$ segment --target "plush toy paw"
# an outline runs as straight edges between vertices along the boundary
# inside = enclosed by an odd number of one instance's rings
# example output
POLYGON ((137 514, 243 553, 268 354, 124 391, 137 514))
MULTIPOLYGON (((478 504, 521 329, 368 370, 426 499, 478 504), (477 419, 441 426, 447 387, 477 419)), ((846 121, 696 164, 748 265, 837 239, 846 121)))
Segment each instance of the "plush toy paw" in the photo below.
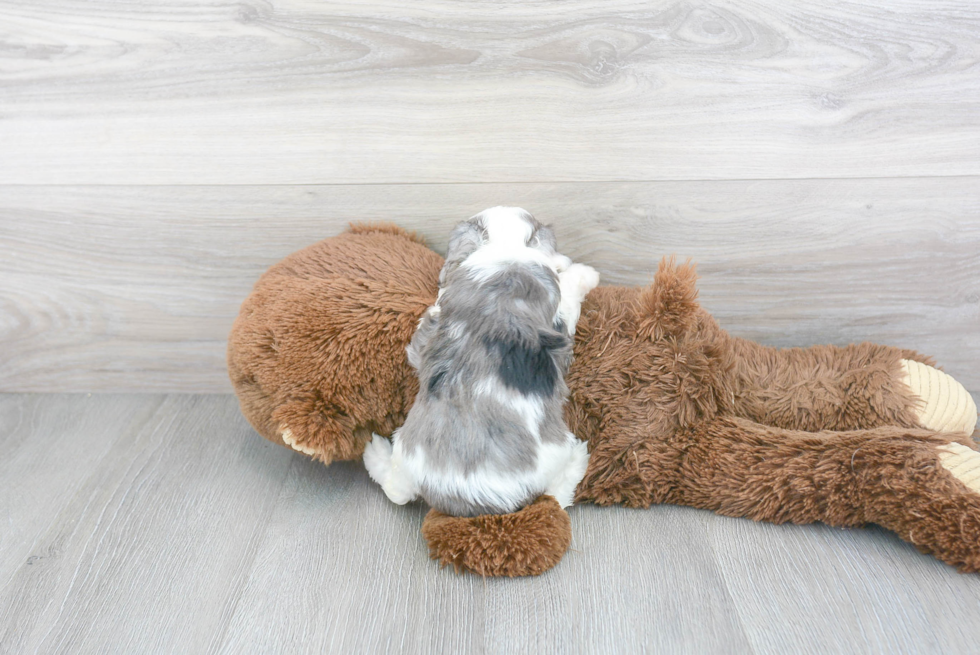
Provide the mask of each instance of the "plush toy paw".
POLYGON ((973 492, 980 494, 980 453, 956 442, 938 447, 940 463, 946 470, 973 492))
POLYGON ((922 402, 913 410, 919 423, 927 429, 939 432, 972 434, 977 424, 977 407, 973 399, 963 386, 946 373, 920 362, 909 360, 902 360, 902 380, 922 402))
POLYGON ((317 451, 316 450, 299 442, 291 430, 287 427, 283 426, 281 429, 281 437, 283 442, 293 449, 304 454, 311 456, 317 456, 317 451))

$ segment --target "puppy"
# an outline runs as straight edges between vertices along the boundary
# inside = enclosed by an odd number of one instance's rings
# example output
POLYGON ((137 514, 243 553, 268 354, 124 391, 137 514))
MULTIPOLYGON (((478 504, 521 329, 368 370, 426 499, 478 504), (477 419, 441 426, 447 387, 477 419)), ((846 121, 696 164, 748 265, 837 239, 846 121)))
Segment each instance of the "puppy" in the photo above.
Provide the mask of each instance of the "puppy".
POLYGON ((407 350, 409 361, 418 373, 421 388, 403 426, 392 434, 392 443, 376 434, 363 453, 366 469, 394 503, 405 504, 420 496, 434 509, 455 516, 510 513, 523 507, 542 494, 552 494, 564 508, 572 504, 576 486, 584 475, 588 461, 587 446, 568 431, 561 413, 568 391, 564 378, 572 357, 572 341, 583 298, 599 283, 599 273, 558 253, 554 233, 521 208, 495 207, 459 224, 451 234, 446 262, 440 273, 440 291, 436 303, 426 311, 407 350))

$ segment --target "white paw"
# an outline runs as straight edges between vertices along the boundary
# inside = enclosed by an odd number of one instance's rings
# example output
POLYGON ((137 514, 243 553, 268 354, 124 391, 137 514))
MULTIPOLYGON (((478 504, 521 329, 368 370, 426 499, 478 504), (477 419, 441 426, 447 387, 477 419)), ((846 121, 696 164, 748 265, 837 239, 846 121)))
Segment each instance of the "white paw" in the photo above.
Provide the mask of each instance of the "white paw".
POLYGON ((417 496, 417 489, 412 477, 402 464, 401 450, 390 441, 374 433, 372 439, 366 446, 363 457, 363 461, 371 479, 380 485, 388 498, 393 502, 400 505, 413 501, 417 496))
POLYGON ((559 472, 546 489, 546 493, 555 497, 562 509, 571 506, 574 502, 575 491, 585 474, 588 465, 589 457, 587 442, 576 440, 574 435, 568 435, 576 441, 570 448, 568 459, 564 468, 559 472))
POLYGON ((560 254, 556 254, 552 260, 552 267, 559 276, 572 265, 572 260, 567 256, 560 254))
POLYGON ((598 286, 600 279, 600 274, 593 268, 587 265, 579 263, 574 263, 560 276, 562 293, 570 293, 580 302, 586 297, 589 292, 598 286))
POLYGON ((363 456, 363 461, 370 477, 378 484, 383 486, 389 474, 391 465, 392 445, 390 441, 374 433, 371 440, 366 445, 363 456))
POLYGON ((556 317, 564 323, 567 336, 574 336, 581 309, 581 304, 587 294, 599 284, 599 273, 593 268, 583 264, 572 264, 567 270, 559 275, 559 284, 561 297, 556 317))
POLYGON ((910 360, 902 360, 903 381, 922 402, 913 410, 919 423, 925 428, 939 432, 972 434, 977 424, 977 407, 973 399, 963 386, 946 373, 925 364, 910 360))
POLYGON ((291 447, 292 449, 310 456, 314 456, 317 455, 317 451, 311 447, 298 443, 297 439, 288 427, 282 426, 281 429, 281 437, 284 443, 291 447))

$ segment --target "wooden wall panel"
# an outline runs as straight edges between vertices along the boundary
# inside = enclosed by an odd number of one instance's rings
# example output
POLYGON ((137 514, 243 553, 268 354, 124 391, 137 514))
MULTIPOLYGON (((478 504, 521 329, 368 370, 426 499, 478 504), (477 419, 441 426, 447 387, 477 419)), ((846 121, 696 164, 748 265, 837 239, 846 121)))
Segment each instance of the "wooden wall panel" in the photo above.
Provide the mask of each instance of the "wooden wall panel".
POLYGON ((243 184, 477 182, 854 177, 980 174, 980 7, 964 1, 902 0, 844 4, 830 0, 788 3, 595 0, 522 3, 419 1, 375 3, 301 0, 113 3, 53 0, 0 3, 0 148, 0 184, 243 184))
POLYGON ((224 340, 240 304, 261 272, 290 252, 342 230, 349 221, 390 220, 419 231, 441 252, 453 223, 493 204, 517 204, 556 226, 563 251, 600 269, 606 284, 648 284, 661 256, 673 254, 699 262, 701 300, 731 332, 781 347, 869 340, 916 348, 933 355, 976 394, 980 386, 980 178, 609 183, 289 186, 0 187, 0 391, 230 391, 224 368, 224 340))

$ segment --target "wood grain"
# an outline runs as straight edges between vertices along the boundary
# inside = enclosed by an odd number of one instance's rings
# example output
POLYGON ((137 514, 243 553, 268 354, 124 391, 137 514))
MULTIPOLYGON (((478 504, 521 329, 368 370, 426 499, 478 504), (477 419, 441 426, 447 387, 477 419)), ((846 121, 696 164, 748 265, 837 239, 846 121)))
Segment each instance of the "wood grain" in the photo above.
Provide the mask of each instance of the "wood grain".
POLYGON ((895 535, 879 528, 844 530, 823 525, 775 525, 711 516, 706 535, 730 593, 738 600, 739 619, 753 651, 771 653, 796 652, 804 643, 808 652, 862 653, 935 652, 972 652, 977 635, 971 617, 980 607, 980 590, 969 575, 948 579, 949 587, 941 592, 932 586, 945 565, 935 560, 922 557, 911 548, 899 548, 900 541, 895 535), (777 609, 784 601, 773 590, 795 588, 794 608, 780 620, 773 619, 784 611, 777 609))
POLYGON ((0 184, 270 184, 641 180, 980 175, 980 9, 968 2, 911 0, 843 4, 829 0, 795 3, 592 0, 500 4, 492 2, 285 2, 101 3, 63 1, 0 4, 3 62, 0 72, 0 184))
POLYGON ((14 432, 4 425, 4 438, 27 437, 22 449, 38 460, 48 454, 52 443, 71 438, 105 453, 97 464, 51 457, 34 469, 24 469, 5 479, 3 496, 18 488, 47 502, 45 531, 27 539, 20 528, 24 520, 15 516, 13 541, 18 548, 30 547, 31 557, 18 556, 15 571, 3 570, 0 621, 5 632, 0 641, 9 652, 204 652, 222 637, 290 463, 289 453, 253 438, 232 397, 95 396, 82 403, 72 397, 48 396, 28 400, 46 415, 74 417, 78 423, 69 430, 14 432), (73 488, 59 479, 72 477, 76 464, 88 474, 84 484, 73 488), (127 416, 126 421, 95 423, 109 412, 127 416), (144 418, 137 424, 130 418, 132 411, 144 418), (68 496, 62 506, 51 501, 68 496))
POLYGON ((12 454, 0 487, 0 652, 389 653, 601 653, 972 652, 980 637, 980 575, 962 575, 883 530, 760 524, 683 507, 657 506, 643 511, 585 505, 572 508, 573 548, 556 568, 534 579, 484 579, 439 568, 428 556, 419 531, 425 507, 391 505, 357 462, 322 466, 263 440, 245 425, 233 396, 79 395, 0 395, 0 446, 12 454))
POLYGON ((496 585, 488 610, 496 620, 488 623, 488 652, 590 652, 597 653, 664 652, 703 653, 748 652, 751 648, 738 617, 740 599, 731 594, 706 539, 705 527, 697 510, 667 506, 649 512, 587 505, 572 508, 573 538, 572 549, 554 571, 533 582, 537 588, 530 599, 525 581, 496 585))
POLYGON ((224 362, 225 337, 254 280, 270 265, 295 250, 343 230, 349 221, 389 220, 422 233, 441 251, 453 224, 483 208, 501 203, 522 205, 556 227, 563 251, 598 268, 606 284, 649 284, 661 256, 673 254, 699 262, 701 301, 733 333, 781 347, 872 340, 930 353, 976 395, 980 387, 980 178, 924 178, 896 180, 817 180, 547 184, 201 187, 3 187, 0 199, 0 391, 229 391, 224 362))
POLYGON ((60 557, 60 544, 38 543, 64 506, 91 483, 92 472, 118 444, 119 439, 140 429, 160 406, 162 400, 159 396, 131 397, 93 397, 88 394, 46 400, 40 396, 5 396, 0 399, 0 477, 5 488, 0 497, 0 515, 3 528, 0 532, 0 585, 4 584, 16 570, 25 567, 45 567, 49 559, 60 557), (52 552, 45 552, 45 546, 51 547, 52 552))

